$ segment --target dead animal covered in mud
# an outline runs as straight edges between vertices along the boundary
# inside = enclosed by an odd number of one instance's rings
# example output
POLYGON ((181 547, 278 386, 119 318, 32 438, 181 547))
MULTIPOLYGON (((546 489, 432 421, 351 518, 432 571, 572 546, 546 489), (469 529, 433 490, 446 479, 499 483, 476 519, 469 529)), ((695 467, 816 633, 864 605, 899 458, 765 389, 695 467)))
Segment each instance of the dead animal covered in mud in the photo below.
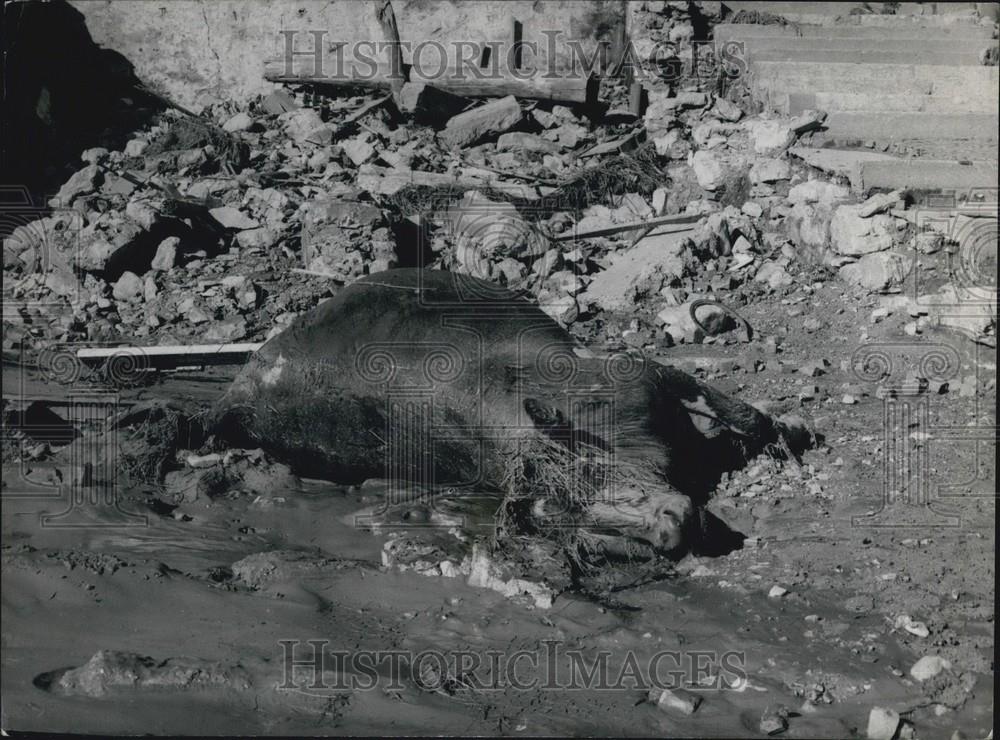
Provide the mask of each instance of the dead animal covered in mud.
POLYGON ((216 438, 237 446, 263 447, 301 475, 349 484, 380 476, 477 495, 496 494, 498 526, 512 533, 542 534, 594 552, 679 554, 701 534, 699 508, 720 476, 771 446, 788 450, 804 443, 803 429, 791 421, 776 419, 675 369, 627 353, 598 359, 581 350, 563 328, 529 301, 512 292, 476 278, 441 271, 401 269, 370 275, 348 286, 266 343, 250 360, 212 414, 216 438))

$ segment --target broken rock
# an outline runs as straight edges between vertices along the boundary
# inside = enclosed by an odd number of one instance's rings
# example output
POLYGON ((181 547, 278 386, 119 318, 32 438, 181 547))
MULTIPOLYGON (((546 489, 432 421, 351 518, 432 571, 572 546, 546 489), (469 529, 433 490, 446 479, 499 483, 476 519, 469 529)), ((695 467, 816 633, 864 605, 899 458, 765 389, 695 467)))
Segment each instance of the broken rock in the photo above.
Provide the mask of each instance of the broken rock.
POLYGON ((176 263, 177 249, 181 240, 177 237, 168 237, 161 242, 157 248, 156 252, 151 264, 152 269, 158 271, 169 271, 176 263))
POLYGON ((722 98, 718 98, 714 103, 713 112, 721 119, 728 122, 737 122, 742 117, 743 113, 742 109, 735 104, 722 98))
POLYGON ((242 230, 257 228, 261 225, 256 221, 252 219, 238 209, 228 206, 221 207, 210 209, 209 213, 214 219, 224 227, 229 229, 242 230))
POLYGON ((791 175, 791 168, 786 160, 768 158, 757 161, 750 170, 749 176, 752 183, 772 183, 777 181, 790 179, 791 175))
POLYGON ((522 150, 549 153, 556 153, 560 151, 559 145, 549 140, 533 134, 522 132, 509 132, 500 136, 497 141, 496 147, 498 151, 515 150, 522 150))
POLYGON ((144 284, 141 278, 133 272, 125 271, 115 284, 113 288, 113 295, 116 300, 127 302, 134 302, 139 300, 144 294, 144 284))
POLYGON ((103 180, 101 170, 95 163, 75 172, 48 203, 53 208, 62 208, 69 207, 76 198, 82 195, 93 193, 103 180))
POLYGON ((839 254, 851 256, 862 255, 887 250, 895 245, 898 233, 895 218, 885 214, 879 214, 866 218, 861 215, 861 209, 865 206, 851 205, 844 205, 837 208, 830 223, 830 233, 833 246, 839 254))
POLYGON ((924 656, 913 665, 910 670, 910 675, 915 679, 921 682, 926 681, 936 676, 944 670, 950 670, 951 666, 950 662, 947 660, 935 655, 924 656))
POLYGON ((865 255, 855 262, 844 265, 839 269, 840 276, 847 282, 872 291, 881 290, 901 284, 909 272, 910 266, 907 256, 895 252, 887 251, 865 255))
POLYGON ((888 210, 898 202, 902 197, 900 191, 894 191, 884 194, 875 194, 858 207, 857 215, 863 218, 868 218, 876 214, 883 213, 888 210))
POLYGON ((648 700, 662 710, 675 712, 685 715, 692 715, 698 708, 702 702, 702 696, 680 689, 650 689, 648 700))
POLYGON ((641 241, 636 247, 612 254, 608 268, 596 274, 586 290, 581 296, 581 303, 589 305, 593 304, 604 310, 620 311, 633 309, 636 302, 645 296, 655 295, 668 284, 683 277, 691 268, 694 259, 685 234, 671 233, 658 235, 654 233, 641 241))
POLYGON ((723 184, 725 176, 725 169, 712 152, 704 150, 700 150, 693 155, 692 162, 692 167, 699 184, 702 188, 712 191, 716 190, 723 184))
POLYGON ((443 131, 439 132, 439 140, 447 147, 455 148, 467 146, 507 131, 522 120, 522 112, 515 96, 511 95, 506 97, 491 101, 483 105, 460 114, 451 119, 443 131))
POLYGON ((376 152, 375 148, 369 141, 370 134, 364 134, 357 137, 343 141, 341 145, 345 154, 356 166, 360 166, 373 160, 376 156, 376 152))
POLYGON ((244 112, 240 112, 228 119, 222 127, 224 131, 232 133, 249 130, 253 125, 254 121, 248 113, 244 112))
POLYGON ((893 740, 896 734, 900 721, 900 717, 898 713, 891 709, 879 707, 875 707, 870 710, 866 733, 869 740, 893 740))

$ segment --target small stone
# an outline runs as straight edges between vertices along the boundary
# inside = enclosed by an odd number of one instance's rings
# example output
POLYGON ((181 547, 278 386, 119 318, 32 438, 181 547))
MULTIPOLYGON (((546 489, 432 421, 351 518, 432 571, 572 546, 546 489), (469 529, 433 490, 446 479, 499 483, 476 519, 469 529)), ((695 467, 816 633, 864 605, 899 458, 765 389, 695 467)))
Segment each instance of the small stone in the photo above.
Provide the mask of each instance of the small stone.
POLYGON ((108 149, 101 147, 95 147, 84 150, 81 154, 81 160, 86 164, 97 164, 109 154, 108 149))
POLYGON ((152 276, 146 276, 144 280, 143 289, 144 298, 147 303, 155 300, 158 294, 158 287, 152 276))
POLYGON ((944 235, 934 232, 925 232, 916 235, 915 241, 917 250, 923 254, 931 255, 941 250, 944 244, 944 235))
POLYGON ((278 90, 271 93, 263 99, 261 106, 265 112, 272 115, 279 115, 283 113, 297 109, 299 107, 292 96, 287 92, 283 90, 278 90))
POLYGON ((211 453, 204 455, 190 455, 185 458, 185 463, 192 468, 207 468, 212 467, 221 463, 223 458, 222 454, 216 453, 211 453))
POLYGON ((922 682, 934 677, 944 670, 950 670, 951 666, 950 662, 938 656, 924 656, 913 665, 910 670, 910 675, 915 679, 922 682))
POLYGON ((785 596, 788 592, 788 590, 779 585, 773 585, 768 593, 768 598, 781 598, 785 596))
POLYGON ((127 142, 123 153, 128 157, 140 157, 149 145, 147 140, 139 138, 135 138, 127 142))
POLYGON ((217 207, 209 210, 210 215, 224 227, 238 230, 242 230, 258 228, 261 225, 236 208, 228 206, 217 207))
POLYGON ((223 124, 223 129, 227 132, 232 133, 249 130, 253 125, 254 121, 248 113, 244 112, 240 112, 233 116, 223 124))
POLYGON ((900 716, 895 710, 879 707, 875 707, 870 710, 866 734, 869 740, 892 740, 896 733, 900 722, 900 716))
POLYGON ((143 280, 133 272, 125 271, 115 284, 113 288, 113 295, 116 300, 126 302, 136 302, 143 295, 144 287, 143 280))
POLYGON ((822 359, 809 362, 797 368, 799 373, 808 377, 816 377, 822 375, 824 375, 829 364, 825 359, 822 359))
POLYGON ((762 717, 759 723, 759 731, 764 734, 771 736, 783 733, 788 727, 787 719, 782 715, 774 713, 768 713, 762 717))
POLYGON ((854 405, 858 403, 857 399, 853 395, 845 394, 842 398, 842 403, 846 405, 854 405))
POLYGON ((736 122, 743 116, 743 112, 741 108, 735 104, 722 98, 717 98, 713 107, 713 112, 722 120, 730 122, 736 122))
POLYGON ((169 271, 176 263, 177 248, 180 243, 179 237, 173 236, 163 240, 157 248, 156 252, 151 264, 151 268, 156 271, 169 271))
POLYGON ((898 191, 893 191, 886 194, 875 194, 858 207, 858 215, 863 218, 867 218, 879 213, 882 213, 888 210, 900 200, 902 194, 898 191))
POLYGON ((366 140, 366 138, 361 136, 343 141, 341 145, 346 155, 356 166, 360 166, 374 159, 376 155, 376 151, 373 145, 366 140))
POLYGON ((722 165, 710 151, 700 150, 692 157, 692 168, 700 186, 706 190, 714 191, 723 185, 725 175, 725 170, 722 165))
POLYGON ((541 152, 553 154, 559 152, 561 147, 556 143, 537 135, 524 132, 510 132, 499 136, 496 145, 497 151, 518 150, 541 152))
POLYGON ((304 143, 310 138, 311 134, 324 125, 319 113, 315 110, 307 108, 300 108, 288 112, 281 115, 281 119, 284 123, 288 135, 297 142, 304 143))
POLYGON ((907 615, 900 615, 895 621, 894 625, 897 629, 902 628, 907 632, 916 636, 924 638, 929 636, 929 630, 925 623, 914 620, 907 615))
POLYGON ((754 164, 749 173, 750 181, 755 184, 764 183, 772 183, 783 180, 789 180, 791 177, 791 168, 788 162, 782 159, 769 159, 760 159, 754 164))
POLYGON ((103 181, 103 175, 98 165, 92 164, 80 170, 71 176, 54 197, 48 201, 49 205, 54 208, 65 208, 70 206, 73 200, 81 195, 92 194, 103 181))
POLYGON ((648 700, 661 709, 674 711, 686 715, 692 715, 698 708, 702 702, 702 697, 682 689, 660 689, 650 689, 648 700))

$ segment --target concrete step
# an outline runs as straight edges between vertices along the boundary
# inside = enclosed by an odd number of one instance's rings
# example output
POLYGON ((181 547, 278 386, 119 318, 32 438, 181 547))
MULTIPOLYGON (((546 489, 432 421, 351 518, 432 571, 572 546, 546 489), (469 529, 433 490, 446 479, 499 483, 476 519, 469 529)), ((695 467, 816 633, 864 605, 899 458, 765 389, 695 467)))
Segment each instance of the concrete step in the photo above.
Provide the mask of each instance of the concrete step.
POLYGON ((829 115, 824 123, 825 129, 808 134, 803 143, 809 147, 867 149, 900 156, 953 161, 961 160, 985 161, 998 159, 998 116, 993 114, 963 114, 908 113, 902 115, 894 113, 879 112, 867 114, 837 113, 829 115))
POLYGON ((847 178, 856 192, 861 190, 861 166, 873 162, 894 162, 899 159, 892 155, 868 150, 845 150, 829 148, 817 148, 801 145, 790 148, 789 154, 800 159, 807 164, 829 174, 833 174, 847 178))
POLYGON ((884 112, 858 113, 833 112, 824 121, 825 131, 818 132, 813 136, 830 143, 854 140, 897 141, 928 139, 969 140, 997 144, 1000 118, 997 114, 958 114, 910 113, 904 115, 884 112))
POLYGON ((759 49, 752 44, 745 55, 750 62, 809 62, 906 65, 919 64, 926 66, 981 66, 978 50, 973 47, 962 51, 943 51, 927 52, 915 45, 908 50, 893 51, 866 49, 850 49, 846 50, 817 48, 807 49, 759 49))
POLYGON ((796 27, 772 25, 744 24, 718 24, 714 30, 714 38, 717 42, 736 41, 765 38, 816 39, 872 39, 879 42, 897 40, 924 40, 936 43, 950 41, 963 42, 967 40, 988 41, 992 39, 992 27, 978 25, 957 25, 940 28, 922 26, 917 23, 904 22, 896 26, 873 27, 857 24, 834 26, 805 25, 796 27))
POLYGON ((935 188, 995 188, 997 183, 996 158, 962 163, 954 159, 938 160, 927 158, 894 157, 888 154, 862 149, 815 148, 806 146, 795 146, 788 153, 825 172, 846 177, 857 192, 864 192, 875 187, 908 188, 923 190, 935 188))
POLYGON ((761 89, 758 95, 765 106, 774 111, 786 115, 797 115, 806 110, 818 109, 830 112, 864 113, 877 112, 972 113, 991 114, 1000 109, 1000 100, 997 96, 957 95, 934 95, 914 93, 889 94, 877 93, 848 93, 833 91, 823 91, 792 93, 772 91, 761 89))
MULTIPOLYGON (((880 15, 872 14, 851 16, 849 22, 862 26, 881 29, 888 28, 898 28, 910 26, 917 26, 940 29, 967 26, 984 26, 985 24, 974 11, 968 11, 964 13, 956 12, 947 14, 929 15, 880 15)), ((991 26, 992 21, 988 21, 991 26)))
MULTIPOLYGON (((780 0, 772 1, 725 0, 723 4, 734 12, 741 10, 755 10, 779 15, 784 14, 812 15, 828 17, 850 14, 852 10, 862 10, 867 8, 869 12, 883 10, 888 3, 881 2, 797 2, 780 0)), ((914 15, 922 16, 975 15, 978 4, 974 2, 907 2, 895 4, 894 17, 914 15)))
POLYGON ((863 7, 863 3, 853 2, 742 2, 732 1, 723 3, 734 13, 742 11, 764 13, 780 16, 793 23, 817 24, 827 22, 837 17, 849 15, 852 9, 859 9, 863 7))
POLYGON ((947 37, 943 39, 918 39, 914 38, 894 39, 885 39, 865 37, 841 37, 837 36, 809 37, 784 35, 780 36, 754 37, 745 39, 747 47, 753 53, 778 50, 789 51, 857 51, 908 52, 917 55, 928 55, 962 53, 974 54, 977 58, 980 50, 996 44, 995 40, 984 38, 980 40, 976 37, 947 37))
POLYGON ((981 96, 994 96, 1000 88, 1000 75, 997 67, 873 64, 806 62, 776 62, 762 61, 749 64, 755 86, 785 92, 805 92, 819 90, 850 93, 925 94, 937 93, 965 97, 972 95, 981 96))
POLYGON ((920 190, 960 190, 973 188, 996 189, 998 185, 998 165, 997 160, 962 164, 951 161, 941 161, 918 159, 910 160, 865 162, 860 167, 860 190, 865 192, 878 188, 920 190))

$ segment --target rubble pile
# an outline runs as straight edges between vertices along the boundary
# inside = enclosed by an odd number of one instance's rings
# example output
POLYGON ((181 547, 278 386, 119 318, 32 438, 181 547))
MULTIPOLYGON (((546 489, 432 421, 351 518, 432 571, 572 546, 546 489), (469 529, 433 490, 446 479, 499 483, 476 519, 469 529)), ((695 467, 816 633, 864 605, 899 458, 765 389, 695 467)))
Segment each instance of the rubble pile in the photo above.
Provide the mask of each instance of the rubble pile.
MULTIPOLYGON (((942 305, 948 302, 951 234, 919 229, 902 192, 878 193, 860 201, 842 177, 826 175, 795 155, 795 143, 823 124, 822 110, 784 119, 753 114, 718 92, 713 76, 692 74, 690 53, 697 61, 706 18, 689 3, 638 4, 634 75, 649 99, 642 115, 620 108, 594 111, 511 96, 464 104, 458 113, 429 105, 432 86, 408 82, 398 109, 391 97, 318 96, 308 89, 216 104, 197 118, 171 110, 119 150, 87 149, 78 170, 49 202, 50 211, 4 238, 5 301, 19 310, 5 314, 4 346, 53 342, 168 344, 266 339, 343 282, 396 266, 427 266, 466 272, 527 292, 554 318, 586 338, 643 348, 705 340, 710 310, 695 323, 689 315, 692 302, 711 298, 738 307, 761 295, 790 289, 803 269, 823 266, 856 292, 898 292, 905 281, 931 273, 942 305), (649 219, 690 214, 691 220, 645 226, 649 219), (665 39, 677 53, 667 60, 657 50, 665 39)), ((993 342, 995 319, 988 306, 962 328, 979 341, 993 342)), ((717 333, 731 330, 733 322, 720 321, 717 333)))

